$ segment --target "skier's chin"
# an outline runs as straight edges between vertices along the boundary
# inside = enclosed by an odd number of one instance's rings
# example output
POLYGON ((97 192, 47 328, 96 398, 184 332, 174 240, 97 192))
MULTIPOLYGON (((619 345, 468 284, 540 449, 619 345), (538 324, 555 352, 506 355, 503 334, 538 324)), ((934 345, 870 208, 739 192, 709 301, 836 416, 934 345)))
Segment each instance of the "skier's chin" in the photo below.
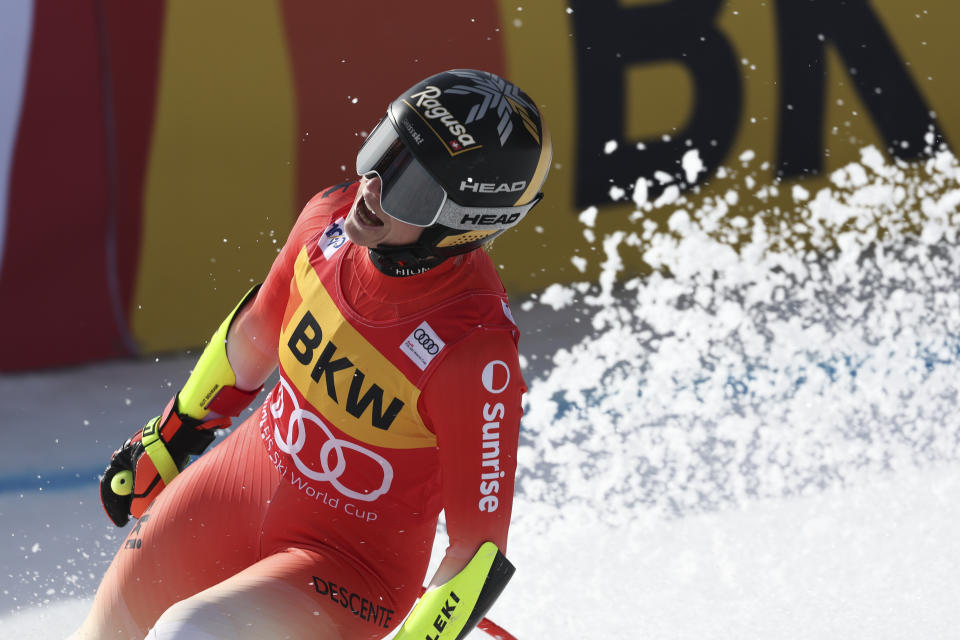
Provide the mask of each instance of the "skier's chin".
POLYGON ((354 244, 369 248, 374 248, 381 243, 382 240, 386 235, 384 227, 369 227, 357 221, 354 216, 357 214, 353 214, 345 220, 344 229, 347 238, 354 244))

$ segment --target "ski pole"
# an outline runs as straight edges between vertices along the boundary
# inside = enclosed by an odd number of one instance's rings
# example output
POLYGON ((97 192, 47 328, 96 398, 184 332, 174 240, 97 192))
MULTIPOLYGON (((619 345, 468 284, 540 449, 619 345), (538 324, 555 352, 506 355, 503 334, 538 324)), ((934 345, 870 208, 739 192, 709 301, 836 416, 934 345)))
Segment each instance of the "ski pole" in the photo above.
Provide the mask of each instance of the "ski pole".
POLYGON ((503 628, 486 618, 484 618, 477 624, 478 628, 497 640, 517 640, 514 636, 507 632, 503 628))

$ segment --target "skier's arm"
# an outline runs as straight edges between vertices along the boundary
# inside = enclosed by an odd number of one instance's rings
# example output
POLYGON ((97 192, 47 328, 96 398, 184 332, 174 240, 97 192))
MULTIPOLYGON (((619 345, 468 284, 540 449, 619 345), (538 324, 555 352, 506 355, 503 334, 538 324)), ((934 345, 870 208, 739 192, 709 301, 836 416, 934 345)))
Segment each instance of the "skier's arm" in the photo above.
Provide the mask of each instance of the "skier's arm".
POLYGON ((520 372, 516 347, 509 331, 478 331, 451 349, 421 396, 421 409, 437 436, 442 476, 443 501, 450 544, 427 592, 408 617, 398 639, 431 637, 444 639, 464 637, 482 617, 505 586, 514 570, 504 556, 511 513, 522 396, 526 388, 520 372), (456 603, 451 591, 464 603, 456 603))
POLYGON ((256 294, 258 287, 253 287, 229 314, 211 338, 183 388, 172 398, 161 415, 153 419, 115 451, 100 483, 101 502, 106 513, 117 526, 123 526, 131 515, 139 518, 165 486, 169 484, 186 465, 191 455, 200 455, 214 439, 214 431, 230 425, 230 420, 222 416, 237 416, 254 398, 260 389, 246 391, 237 387, 235 374, 228 360, 226 343, 228 333, 238 313, 256 294))
POLYGON ((110 519, 118 526, 125 525, 131 515, 139 518, 160 492, 186 466, 190 455, 200 455, 214 439, 214 430, 228 426, 230 421, 222 416, 238 416, 255 398, 266 379, 276 366, 276 349, 295 259, 307 238, 325 225, 329 216, 316 215, 316 197, 304 210, 275 261, 262 287, 254 287, 228 315, 211 339, 182 389, 169 402, 162 415, 152 420, 114 452, 100 484, 101 502, 110 519))

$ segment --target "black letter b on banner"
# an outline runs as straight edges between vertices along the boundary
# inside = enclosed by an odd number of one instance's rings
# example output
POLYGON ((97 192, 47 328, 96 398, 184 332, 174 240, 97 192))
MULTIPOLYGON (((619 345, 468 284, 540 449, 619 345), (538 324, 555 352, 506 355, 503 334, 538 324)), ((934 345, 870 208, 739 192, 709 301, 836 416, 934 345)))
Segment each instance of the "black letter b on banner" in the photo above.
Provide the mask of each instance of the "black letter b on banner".
MULTIPOLYGON (((623 8, 614 0, 571 0, 576 38, 576 59, 578 82, 578 130, 576 204, 581 207, 607 202, 611 183, 626 188, 641 176, 650 177, 657 169, 675 174, 683 154, 690 148, 697 148, 708 173, 716 168, 729 149, 737 131, 742 105, 741 80, 736 56, 728 41, 716 28, 714 20, 724 0, 679 0, 655 5, 623 8), (625 140, 625 70, 629 65, 665 62, 676 62, 686 66, 694 79, 695 95, 692 116, 683 131, 664 131, 671 139, 632 141, 625 140), (605 142, 617 140, 617 149, 608 155, 604 150, 605 142), (645 150, 637 150, 635 142, 644 142, 645 150)), ((660 96, 648 95, 644 100, 655 101, 660 96)))

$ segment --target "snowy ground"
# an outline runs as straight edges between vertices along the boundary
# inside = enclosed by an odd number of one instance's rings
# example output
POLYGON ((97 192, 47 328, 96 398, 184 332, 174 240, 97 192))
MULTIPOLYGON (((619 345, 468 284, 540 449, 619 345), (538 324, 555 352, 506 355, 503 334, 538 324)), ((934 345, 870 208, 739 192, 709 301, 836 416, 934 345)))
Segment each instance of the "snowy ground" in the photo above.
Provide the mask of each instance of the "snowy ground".
MULTIPOLYGON (((522 525, 512 532, 514 561, 520 569, 504 598, 489 615, 520 638, 954 638, 960 625, 960 608, 956 607, 960 559, 960 468, 937 468, 907 472, 880 479, 870 485, 789 500, 754 503, 738 509, 671 520, 650 517, 620 528, 583 520, 575 513, 537 536, 522 525)), ((52 540, 44 525, 68 529, 80 519, 86 533, 68 535, 74 544, 17 550, 16 555, 32 557, 33 570, 62 577, 79 569, 66 566, 77 545, 90 546, 106 531, 88 492, 73 491, 43 498, 52 513, 36 516, 22 527, 39 540, 52 540), (76 508, 81 501, 91 508, 76 508)), ((65 637, 85 613, 90 599, 38 594, 33 602, 51 601, 0 618, 0 637, 28 640, 65 637)), ((38 507, 10 497, 3 499, 3 520, 35 512, 38 507)), ((5 573, 10 562, 10 548, 4 548, 5 573)))
MULTIPOLYGON (((489 616, 520 638, 956 638, 960 627, 960 422, 957 418, 960 371, 960 172, 954 158, 939 154, 915 172, 886 162, 869 148, 861 162, 833 175, 833 187, 814 194, 793 190, 797 208, 792 226, 768 226, 737 216, 737 201, 767 197, 772 185, 750 186, 748 162, 726 175, 732 190, 696 209, 670 190, 650 203, 641 188, 634 191, 638 222, 591 241, 595 218, 589 210, 581 217, 588 240, 602 248, 604 274, 597 283, 552 287, 526 304, 516 301, 529 380, 510 556, 519 572, 489 616), (654 275, 611 285, 625 251, 641 251, 654 275), (671 213, 667 230, 642 224, 642 212, 667 207, 671 213)), ((191 356, 139 363, 113 363, 53 373, 0 377, 0 533, 7 543, 0 550, 0 636, 22 638, 62 637, 76 624, 119 538, 100 512, 94 477, 113 445, 155 411, 185 376, 191 356)))

